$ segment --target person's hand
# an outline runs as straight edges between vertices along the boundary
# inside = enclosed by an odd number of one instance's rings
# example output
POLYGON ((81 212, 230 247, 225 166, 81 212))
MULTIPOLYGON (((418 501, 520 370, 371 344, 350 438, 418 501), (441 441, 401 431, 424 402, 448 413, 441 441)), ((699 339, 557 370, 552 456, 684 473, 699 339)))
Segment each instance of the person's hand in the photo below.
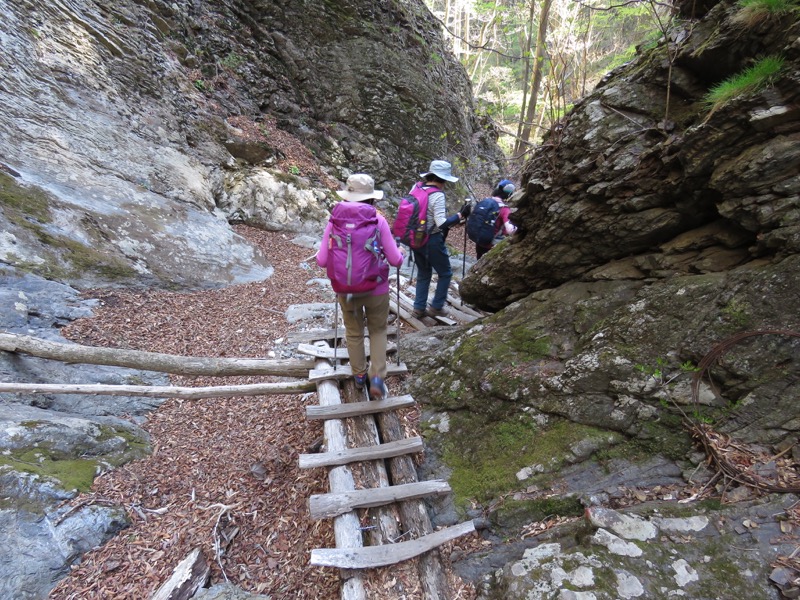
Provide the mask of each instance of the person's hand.
POLYGON ((463 220, 467 219, 471 213, 471 203, 468 201, 466 201, 459 211, 460 214, 462 219, 463 220))

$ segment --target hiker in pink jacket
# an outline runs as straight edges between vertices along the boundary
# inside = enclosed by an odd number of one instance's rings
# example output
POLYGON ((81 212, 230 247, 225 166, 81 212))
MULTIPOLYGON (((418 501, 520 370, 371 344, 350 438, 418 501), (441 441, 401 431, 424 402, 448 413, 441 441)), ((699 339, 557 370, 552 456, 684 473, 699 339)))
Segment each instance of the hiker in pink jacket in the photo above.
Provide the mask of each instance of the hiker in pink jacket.
POLYGON ((494 238, 488 246, 481 246, 476 243, 476 257, 479 259, 488 252, 496 242, 505 237, 513 234, 517 228, 510 221, 511 208, 504 203, 515 192, 515 186, 510 180, 502 179, 492 192, 491 196, 497 203, 499 207, 499 213, 494 224, 494 238))
POLYGON ((383 198, 383 191, 375 190, 373 177, 365 174, 354 174, 348 178, 345 190, 335 192, 344 200, 335 206, 323 235, 320 247, 316 257, 318 265, 326 269, 342 311, 349 359, 356 385, 360 390, 368 383, 370 398, 383 400, 387 393, 385 382, 387 370, 387 325, 389 310, 389 265, 398 267, 404 262, 404 255, 398 247, 386 220, 373 206, 374 200, 383 198), (370 341, 370 360, 368 369, 364 341, 364 323, 365 319, 370 341))

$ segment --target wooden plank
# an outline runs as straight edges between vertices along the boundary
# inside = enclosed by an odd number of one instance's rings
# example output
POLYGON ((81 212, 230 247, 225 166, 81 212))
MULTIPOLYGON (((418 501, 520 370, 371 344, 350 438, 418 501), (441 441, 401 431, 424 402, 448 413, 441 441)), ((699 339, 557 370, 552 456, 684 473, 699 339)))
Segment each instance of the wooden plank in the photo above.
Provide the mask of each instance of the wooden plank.
POLYGON ((471 307, 463 303, 463 300, 453 294, 448 294, 448 301, 453 307, 462 312, 466 314, 477 318, 481 318, 487 316, 486 313, 482 313, 471 307))
POLYGON ((385 505, 393 502, 417 499, 432 495, 439 495, 449 493, 451 489, 448 483, 442 480, 431 480, 381 488, 364 489, 341 493, 315 494, 310 497, 309 502, 310 515, 314 519, 331 518, 349 511, 360 508, 368 508, 385 505))
MULTIPOLYGON (((325 380, 341 380, 353 376, 352 370, 349 365, 337 365, 335 369, 331 368, 313 369, 308 372, 308 380, 314 383, 325 380)), ((396 363, 389 363, 387 366, 387 376, 403 374, 408 370, 404 362, 397 365, 396 363)))
POLYGON ((306 406, 306 419, 313 420, 339 419, 378 413, 412 406, 416 403, 411 395, 403 395, 405 396, 389 397, 384 400, 349 403, 330 406, 306 406))
MULTIPOLYGON (((337 348, 334 353, 334 348, 317 346, 310 344, 302 343, 298 345, 297 352, 317 358, 344 360, 349 360, 348 348, 337 348)), ((395 344, 387 344, 387 354, 396 352, 397 348, 395 344)), ((367 358, 369 355, 370 347, 368 337, 365 340, 365 351, 367 358)))
MULTIPOLYGON (((411 300, 401 291, 399 295, 400 300, 399 315, 415 329, 421 331, 427 329, 427 326, 423 319, 418 319, 412 315, 413 307, 413 301, 411 300)), ((390 292, 391 301, 390 305, 397 313, 397 302, 398 294, 396 289, 392 289, 390 292)))
POLYGON ((458 323, 459 322, 451 318, 444 316, 434 316, 433 318, 437 321, 445 324, 451 326, 457 325, 458 323))
POLYGON ((329 549, 312 549, 310 564, 317 566, 326 566, 347 569, 362 569, 375 568, 395 564, 418 556, 452 540, 475 531, 474 524, 472 520, 441 530, 413 540, 401 542, 395 544, 347 549, 343 548, 329 549))
POLYGON ((468 314, 461 311, 457 308, 451 304, 446 304, 445 307, 447 309, 449 316, 461 323, 470 323, 476 320, 478 318, 468 314))
POLYGON ((423 451, 422 437, 415 437, 370 447, 351 448, 316 454, 299 454, 299 468, 311 468, 327 466, 343 465, 359 461, 383 459, 423 451))
MULTIPOLYGON (((363 540, 358 515, 354 512, 349 512, 334 517, 333 528, 337 547, 345 549, 363 547, 363 540)), ((359 571, 341 571, 341 600, 366 600, 366 593, 362 575, 359 571)), ((334 451, 346 449, 347 438, 343 420, 329 420, 323 424, 324 438, 328 449, 334 451)), ((349 467, 345 465, 332 468, 328 472, 330 490, 336 494, 355 490, 355 484, 353 475, 349 467)), ((320 405, 325 406, 340 404, 341 400, 338 383, 330 380, 324 380, 317 384, 318 395, 320 405)), ((319 370, 332 368, 326 361, 319 359, 316 364, 319 370)))
MULTIPOLYGON (((357 512, 363 525, 368 525, 364 530, 365 546, 379 545, 400 539, 401 533, 394 505, 382 505, 357 512)), ((379 447, 381 442, 373 414, 349 419, 346 421, 349 446, 355 448, 379 447)), ((359 461, 357 469, 357 482, 362 489, 385 488, 391 487, 385 460, 359 461)), ((358 402, 366 396, 366 390, 358 390, 351 380, 343 388, 343 400, 345 404, 358 402)))
MULTIPOLYGON (((303 331, 294 331, 287 334, 286 338, 289 343, 311 343, 316 341, 329 340, 334 340, 337 333, 336 329, 332 328, 330 329, 319 329, 303 331)), ((396 335, 397 331, 396 326, 390 326, 386 328, 388 336, 396 335)), ((343 338, 346 330, 342 326, 338 328, 338 334, 339 338, 343 338)), ((368 331, 365 327, 363 335, 368 336, 368 331)))

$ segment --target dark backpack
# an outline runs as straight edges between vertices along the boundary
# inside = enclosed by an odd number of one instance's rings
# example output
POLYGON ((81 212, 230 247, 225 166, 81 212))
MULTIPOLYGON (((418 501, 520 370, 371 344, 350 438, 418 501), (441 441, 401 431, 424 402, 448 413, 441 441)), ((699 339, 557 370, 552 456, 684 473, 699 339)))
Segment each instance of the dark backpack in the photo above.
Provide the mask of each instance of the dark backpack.
POLYGON ((496 222, 500 212, 500 205, 494 198, 489 197, 480 201, 471 211, 466 224, 467 235, 477 246, 485 248, 491 247, 496 233, 496 222))
POLYGON ((430 194, 440 190, 435 186, 423 186, 419 181, 407 196, 403 197, 400 201, 396 217, 391 230, 396 240, 414 249, 420 248, 427 243, 429 236, 429 228, 427 222, 428 201, 430 194))
POLYGON ((373 205, 357 202, 348 202, 344 201, 335 205, 330 218, 331 227, 326 271, 335 292, 341 294, 352 294, 365 293, 375 289, 379 283, 388 277, 388 266, 383 257, 380 240, 380 232, 376 210, 373 205))

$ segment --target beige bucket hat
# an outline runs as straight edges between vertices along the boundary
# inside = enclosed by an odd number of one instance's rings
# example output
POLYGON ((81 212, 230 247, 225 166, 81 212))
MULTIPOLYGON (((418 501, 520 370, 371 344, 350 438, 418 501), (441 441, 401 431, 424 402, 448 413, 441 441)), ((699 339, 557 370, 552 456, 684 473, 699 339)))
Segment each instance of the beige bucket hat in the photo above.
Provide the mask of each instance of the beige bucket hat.
POLYGON ((374 189, 374 181, 372 177, 366 174, 352 174, 347 180, 345 190, 340 190, 336 192, 342 199, 352 202, 359 202, 371 199, 383 199, 384 191, 374 189))

